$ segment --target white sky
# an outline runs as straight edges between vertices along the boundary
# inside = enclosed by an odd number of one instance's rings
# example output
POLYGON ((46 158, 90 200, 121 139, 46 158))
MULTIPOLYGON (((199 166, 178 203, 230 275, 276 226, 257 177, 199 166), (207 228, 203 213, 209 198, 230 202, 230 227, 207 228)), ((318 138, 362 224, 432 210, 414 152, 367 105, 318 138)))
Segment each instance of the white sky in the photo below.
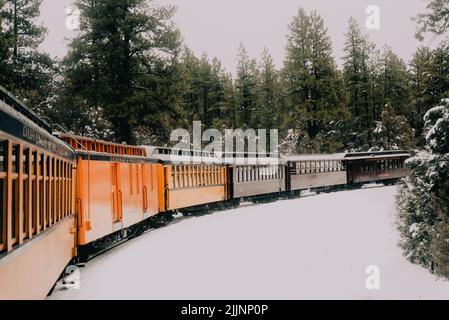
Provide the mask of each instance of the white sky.
MULTIPOLYGON (((172 4, 178 7, 174 20, 181 30, 185 44, 199 56, 205 51, 210 57, 217 56, 228 71, 234 73, 237 50, 241 41, 245 44, 248 52, 252 57, 259 58, 264 46, 268 48, 277 66, 282 66, 286 41, 287 26, 300 6, 309 11, 315 9, 323 16, 334 46, 334 52, 337 63, 341 65, 342 50, 344 43, 344 35, 349 17, 354 16, 360 23, 364 32, 370 35, 371 40, 381 47, 387 44, 404 59, 409 60, 420 43, 414 38, 415 23, 410 19, 425 9, 425 0, 155 0, 161 4, 172 4), (380 30, 366 30, 365 23, 368 16, 365 12, 367 5, 377 5, 380 9, 380 30)), ((41 18, 50 32, 41 49, 53 55, 61 57, 66 53, 66 42, 64 38, 74 37, 74 32, 66 28, 65 7, 71 4, 74 0, 44 0, 41 10, 41 18)), ((427 40, 422 44, 432 46, 438 43, 439 39, 427 40)))

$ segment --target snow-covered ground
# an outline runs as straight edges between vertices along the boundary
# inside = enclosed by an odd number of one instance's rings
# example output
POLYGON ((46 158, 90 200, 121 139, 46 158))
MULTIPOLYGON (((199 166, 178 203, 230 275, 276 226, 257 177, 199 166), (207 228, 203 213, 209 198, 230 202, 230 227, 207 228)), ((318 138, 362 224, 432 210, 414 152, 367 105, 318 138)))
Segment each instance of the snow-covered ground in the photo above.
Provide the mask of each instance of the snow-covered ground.
POLYGON ((316 195, 292 200, 279 201, 267 204, 246 206, 205 216, 179 219, 167 227, 156 230, 128 242, 89 262, 80 272, 80 289, 63 289, 59 284, 50 299, 430 299, 449 299, 449 282, 437 278, 421 267, 410 263, 404 258, 398 245, 394 200, 396 187, 383 187, 316 195), (379 273, 379 289, 369 290, 366 286, 367 278, 376 274, 365 274, 368 266, 377 266, 379 273))

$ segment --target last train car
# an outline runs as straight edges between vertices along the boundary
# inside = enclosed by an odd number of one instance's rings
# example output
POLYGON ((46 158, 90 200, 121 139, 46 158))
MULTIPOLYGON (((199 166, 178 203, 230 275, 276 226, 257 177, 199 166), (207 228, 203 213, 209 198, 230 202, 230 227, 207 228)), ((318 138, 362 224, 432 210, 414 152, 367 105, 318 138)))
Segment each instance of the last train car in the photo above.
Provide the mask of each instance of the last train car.
POLYGON ((42 299, 47 295, 67 265, 75 255, 75 203, 74 199, 75 185, 75 151, 52 135, 50 126, 0 86, 0 299, 42 299))
POLYGON ((405 166, 405 162, 410 156, 410 152, 398 150, 398 151, 359 152, 346 154, 344 158, 346 163, 348 184, 358 184, 370 182, 392 182, 400 178, 407 176, 409 169, 405 166))

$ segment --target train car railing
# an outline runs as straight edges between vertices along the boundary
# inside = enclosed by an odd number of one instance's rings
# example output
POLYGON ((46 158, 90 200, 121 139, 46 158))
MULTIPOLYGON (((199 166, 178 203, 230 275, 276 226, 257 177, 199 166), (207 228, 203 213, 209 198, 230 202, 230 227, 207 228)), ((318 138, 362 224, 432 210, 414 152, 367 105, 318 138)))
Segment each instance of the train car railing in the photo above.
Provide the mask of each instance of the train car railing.
POLYGON ((0 223, 0 252, 10 252, 17 246, 32 238, 58 222, 68 215, 73 214, 73 199, 71 195, 73 191, 73 164, 71 160, 20 143, 16 143, 10 140, 2 140, 0 144, 0 208, 2 215, 0 223))

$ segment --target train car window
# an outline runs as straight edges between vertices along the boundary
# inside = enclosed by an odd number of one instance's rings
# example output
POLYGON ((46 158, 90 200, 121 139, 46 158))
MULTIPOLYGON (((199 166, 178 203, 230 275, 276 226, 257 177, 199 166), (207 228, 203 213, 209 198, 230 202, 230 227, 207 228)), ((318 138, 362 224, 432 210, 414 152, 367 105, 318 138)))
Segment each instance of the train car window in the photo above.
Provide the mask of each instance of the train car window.
POLYGON ((201 169, 202 175, 201 173, 202 182, 202 186, 208 185, 207 184, 207 173, 206 169, 207 169, 205 165, 201 165, 201 169))
POLYGON ((171 175, 170 179, 169 184, 171 188, 176 189, 176 171, 175 173, 176 169, 175 166, 172 166, 171 169, 171 175))
MULTIPOLYGON (((45 204, 46 202, 45 210, 46 222, 46 226, 49 227, 51 226, 51 222, 50 220, 51 215, 50 198, 51 191, 50 188, 50 183, 48 166, 49 164, 49 157, 46 157, 46 177, 44 177, 45 183, 45 190, 46 188, 45 197, 45 204)), ((24 207, 23 211, 25 215, 24 222, 24 231, 25 233, 27 223, 26 222, 28 216, 26 209, 26 205, 27 201, 25 198, 23 203, 24 207)), ((27 197, 27 180, 25 180, 24 183, 24 197, 28 198, 27 197)))
POLYGON ((180 165, 179 168, 179 173, 180 187, 183 188, 187 187, 186 184, 186 167, 184 165, 180 165))
POLYGON ((217 178, 216 183, 218 184, 222 184, 221 179, 221 168, 220 166, 216 166, 216 180, 217 178))
POLYGON ((12 148, 12 171, 13 173, 17 173, 19 168, 18 158, 19 146, 17 145, 13 145, 12 148))
POLYGON ((182 169, 182 165, 178 165, 177 168, 177 180, 178 188, 183 188, 184 186, 184 179, 182 169))
POLYGON ((186 167, 187 173, 187 183, 189 187, 192 187, 193 186, 192 181, 192 170, 191 165, 187 165, 186 167))
MULTIPOLYGON (((23 180, 23 190, 22 207, 24 215, 23 225, 22 227, 24 232, 27 234, 28 225, 29 217, 28 211, 29 205, 29 183, 30 179, 28 178, 23 180)), ((49 194, 47 190, 47 198, 49 194)), ((28 167, 27 170, 28 172, 28 167)))
POLYGON ((193 177, 193 185, 196 187, 200 186, 199 185, 199 168, 198 170, 199 166, 197 165, 193 165, 193 169, 192 167, 193 173, 192 171, 193 177))
POLYGON ((6 141, 1 141, 0 139, 0 172, 5 172, 6 170, 6 166, 5 161, 6 157, 5 155, 6 145, 6 141))
MULTIPOLYGON (((41 170, 39 176, 42 178, 38 181, 39 185, 39 195, 38 199, 39 205, 39 221, 38 225, 40 226, 40 230, 43 230, 45 226, 44 227, 45 219, 44 221, 45 213, 45 197, 44 199, 45 191, 45 183, 43 174, 43 170, 41 170)), ((40 166, 43 166, 44 158, 43 160, 43 155, 41 155, 41 161, 42 165, 40 166)))
POLYGON ((192 170, 192 164, 191 166, 190 164, 186 166, 187 174, 187 183, 189 187, 193 187, 193 183, 192 170))
POLYGON ((198 165, 193 165, 193 179, 194 179, 193 183, 195 187, 198 187, 199 183, 198 185, 198 165))
POLYGON ((300 172, 301 174, 305 174, 306 172, 306 164, 305 162, 301 162, 300 165, 301 169, 300 172))
POLYGON ((186 174, 186 169, 185 165, 181 165, 179 169, 180 175, 181 184, 181 188, 185 188, 187 187, 186 174))
POLYGON ((186 166, 187 172, 187 179, 189 187, 193 187, 194 185, 194 166, 190 164, 186 166))
POLYGON ((185 188, 186 186, 185 171, 185 167, 184 165, 180 165, 178 169, 179 169, 179 178, 180 188, 185 188))
POLYGON ((40 154, 39 157, 38 164, 39 168, 38 172, 40 177, 41 175, 42 177, 44 170, 44 154, 40 154))
POLYGON ((12 229, 12 239, 16 239, 18 235, 16 231, 18 222, 18 211, 17 202, 19 197, 18 196, 18 183, 17 179, 13 179, 12 182, 11 197, 12 195, 12 209, 11 207, 12 213, 12 221, 11 225, 12 229))
POLYGON ((196 165, 196 184, 197 186, 201 186, 201 180, 200 173, 201 175, 200 165, 196 165))
POLYGON ((6 204, 6 202, 4 198, 6 194, 5 187, 6 183, 4 178, 0 177, 0 253, 4 248, 4 244, 3 239, 6 232, 4 229, 4 226, 3 221, 6 214, 5 210, 6 210, 5 202, 6 204))
POLYGON ((23 149, 23 155, 22 153, 23 160, 22 169, 24 174, 28 174, 29 169, 28 165, 29 161, 28 155, 29 153, 29 149, 23 149))

